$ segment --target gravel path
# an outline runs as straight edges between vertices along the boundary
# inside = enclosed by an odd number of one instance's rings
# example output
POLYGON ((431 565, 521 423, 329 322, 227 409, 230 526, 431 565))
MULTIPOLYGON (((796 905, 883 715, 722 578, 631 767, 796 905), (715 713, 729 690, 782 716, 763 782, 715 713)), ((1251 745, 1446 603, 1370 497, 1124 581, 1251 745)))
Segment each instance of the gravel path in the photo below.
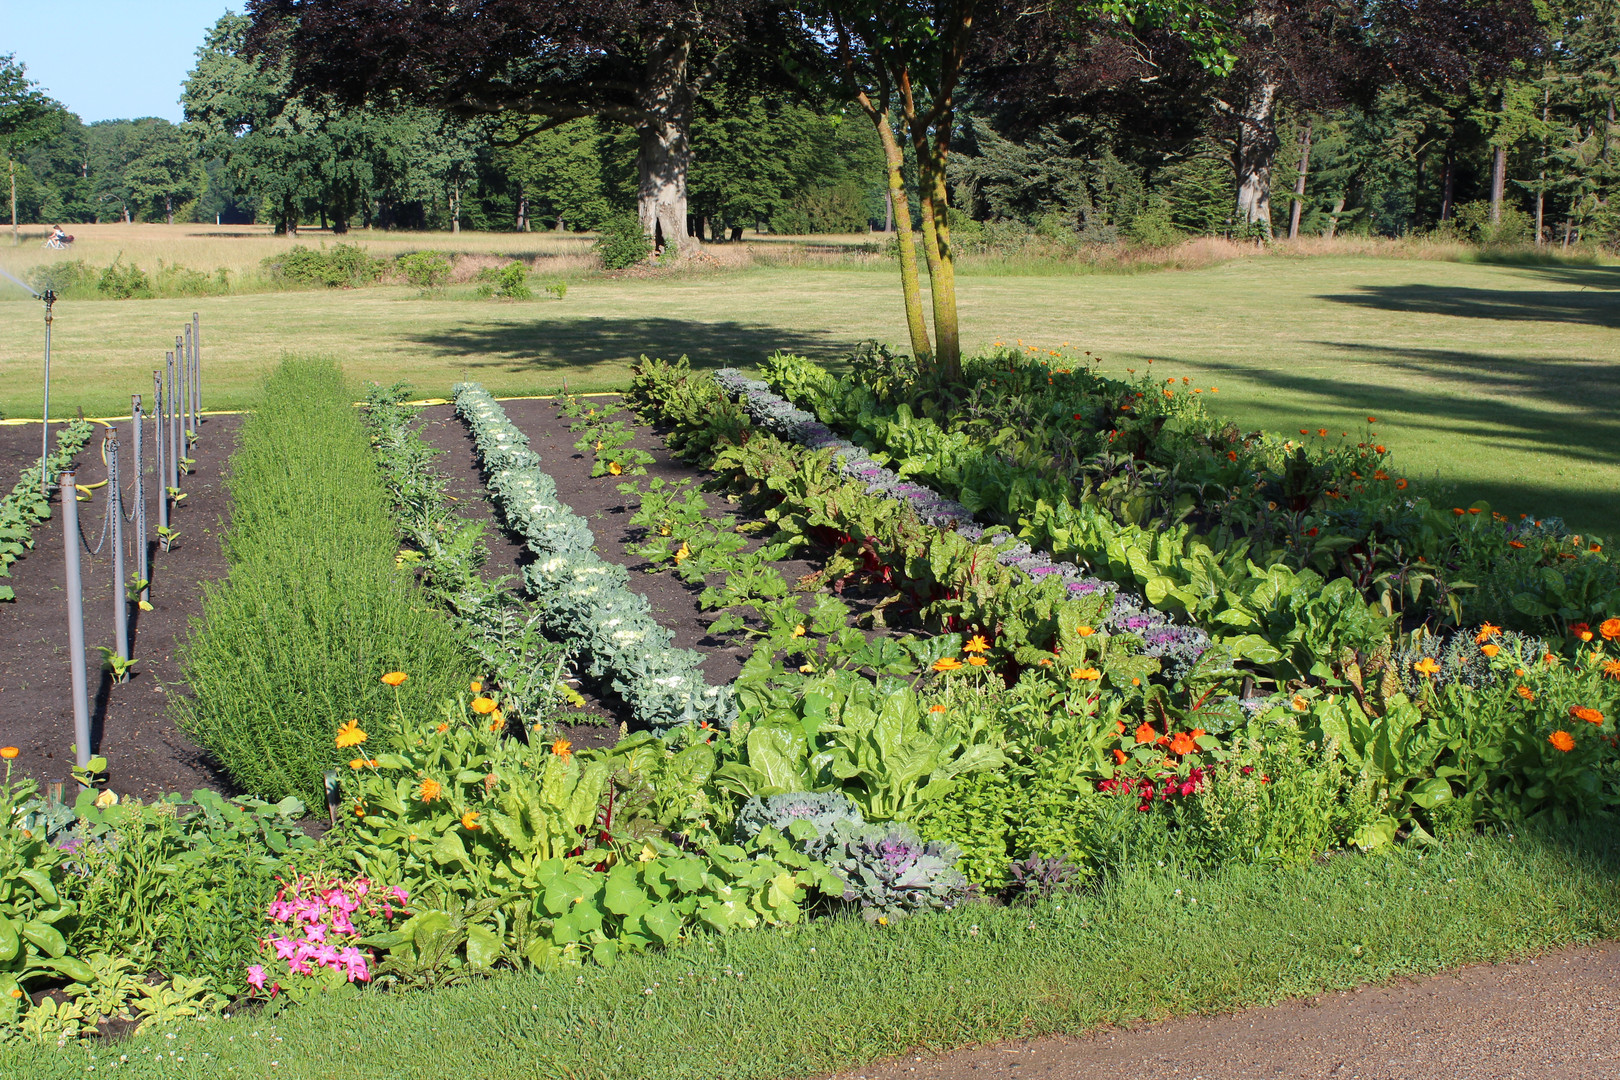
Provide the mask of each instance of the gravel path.
POLYGON ((1183 1018, 1126 1030, 1108 1029, 1080 1039, 1047 1038, 960 1051, 935 1058, 908 1057, 842 1074, 833 1080, 1243 1080, 1614 1080, 1620 1077, 1620 942, 1563 951, 1519 963, 1471 966, 1440 976, 1331 994, 1233 1014, 1183 1018))

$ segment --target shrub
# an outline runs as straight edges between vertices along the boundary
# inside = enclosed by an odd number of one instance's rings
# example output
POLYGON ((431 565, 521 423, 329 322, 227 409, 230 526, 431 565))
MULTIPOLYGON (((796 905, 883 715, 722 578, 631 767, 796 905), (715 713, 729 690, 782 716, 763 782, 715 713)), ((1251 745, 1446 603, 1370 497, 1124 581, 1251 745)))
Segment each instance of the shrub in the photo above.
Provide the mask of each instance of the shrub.
POLYGON ((1174 245, 1183 238, 1183 234, 1173 220, 1170 208, 1167 204, 1161 202, 1151 205, 1135 216, 1125 228, 1125 234, 1128 239, 1143 246, 1162 247, 1174 245))
POLYGON ((435 251, 411 252, 397 257, 394 268, 411 284, 423 289, 438 289, 448 280, 452 267, 450 258, 443 253, 435 251))
POLYGON ((528 268, 521 262, 515 261, 498 268, 486 268, 480 271, 478 276, 480 283, 480 294, 484 296, 494 296, 508 299, 523 300, 532 299, 533 293, 527 284, 528 268))
POLYGON ((389 510, 389 498, 363 426, 350 404, 355 395, 330 360, 289 358, 266 380, 263 405, 244 423, 231 466, 232 521, 223 546, 232 568, 224 582, 203 587, 203 618, 181 650, 182 670, 194 693, 174 700, 176 721, 219 761, 243 790, 272 799, 295 795, 316 806, 324 802, 322 774, 343 759, 332 741, 336 727, 351 717, 386 730, 397 707, 420 706, 449 692, 469 678, 473 664, 449 624, 426 603, 406 571, 395 566, 398 538, 389 510), (396 693, 376 680, 393 669, 411 676, 396 693))
POLYGON ((81 258, 67 261, 45 264, 35 267, 28 275, 29 284, 37 291, 52 290, 60 294, 90 281, 96 272, 81 258))
POLYGON ((646 234, 637 215, 632 212, 624 212, 611 217, 604 222, 594 248, 601 259, 604 267, 609 270, 624 269, 643 261, 651 254, 653 247, 652 239, 646 234))
POLYGON ((121 254, 109 265, 101 271, 97 284, 97 291, 105 296, 116 299, 139 298, 149 297, 151 293, 150 282, 145 272, 133 263, 127 266, 121 264, 121 254))
POLYGON ((160 260, 151 290, 157 295, 164 297, 187 297, 217 295, 229 290, 229 271, 221 266, 211 275, 203 271, 187 268, 177 263, 169 264, 160 260))
POLYGON ((1510 246, 1526 243, 1533 239, 1534 226, 1531 217, 1520 208, 1503 203, 1499 220, 1495 222, 1490 221, 1490 202, 1485 200, 1478 200, 1457 206, 1455 216, 1457 231, 1468 239, 1480 244, 1510 246))
POLYGON ((282 282, 310 286, 341 287, 357 287, 375 282, 386 269, 386 261, 370 257, 360 245, 339 243, 329 249, 324 244, 317 250, 297 244, 281 255, 267 257, 262 264, 271 277, 282 282))

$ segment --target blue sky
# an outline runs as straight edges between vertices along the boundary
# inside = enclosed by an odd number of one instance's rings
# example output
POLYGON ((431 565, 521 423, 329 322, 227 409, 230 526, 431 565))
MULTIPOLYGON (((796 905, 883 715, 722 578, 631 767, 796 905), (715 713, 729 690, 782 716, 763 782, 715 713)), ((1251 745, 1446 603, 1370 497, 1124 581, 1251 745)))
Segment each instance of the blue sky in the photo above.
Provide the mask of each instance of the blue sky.
POLYGON ((241 10, 244 3, 221 0, 0 0, 0 54, 12 53, 27 66, 29 77, 88 123, 99 120, 155 116, 181 121, 180 90, 208 28, 227 10, 241 10))

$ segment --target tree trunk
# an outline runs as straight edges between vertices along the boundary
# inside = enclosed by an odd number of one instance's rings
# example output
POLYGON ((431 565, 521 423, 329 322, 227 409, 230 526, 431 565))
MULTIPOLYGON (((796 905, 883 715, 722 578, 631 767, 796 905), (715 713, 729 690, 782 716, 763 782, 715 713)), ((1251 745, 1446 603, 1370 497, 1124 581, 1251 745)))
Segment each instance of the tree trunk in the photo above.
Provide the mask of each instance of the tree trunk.
POLYGON ((1268 241, 1273 237, 1270 203, 1271 176, 1274 159, 1279 143, 1275 128, 1275 110, 1280 81, 1268 62, 1261 62, 1251 79, 1239 123, 1237 154, 1236 221, 1245 227, 1259 226, 1268 241))
POLYGON ((461 231, 459 218, 461 205, 461 189, 462 185, 460 181, 450 183, 448 192, 449 208, 452 220, 452 233, 457 235, 461 231))
POLYGON ((885 190, 885 209, 886 215, 883 231, 891 234, 894 230, 894 195, 892 190, 886 187, 885 190))
POLYGON ((528 207, 528 202, 525 194, 520 193, 519 198, 515 226, 517 231, 524 232, 529 232, 528 207))
POLYGON ((1308 118, 1301 140, 1301 154, 1295 188, 1295 196, 1291 210, 1289 234, 1289 239, 1294 241, 1298 238, 1307 179, 1312 139, 1312 124, 1308 118))
POLYGON ((174 218, 172 200, 172 196, 165 194, 165 208, 166 224, 172 225, 174 222, 174 218))
POLYGON ((687 228, 687 177, 691 154, 689 136, 693 98, 687 68, 691 46, 689 31, 673 26, 649 51, 640 104, 649 119, 639 126, 638 179, 638 213, 643 229, 656 243, 674 244, 679 251, 692 245, 687 228))
POLYGON ((1494 152, 1492 170, 1489 219, 1492 224, 1500 223, 1505 187, 1506 148, 1498 145, 1494 152))
MULTIPOLYGON (((1544 167, 1539 171, 1535 210, 1535 243, 1537 247, 1545 246, 1543 233, 1546 184, 1546 171, 1544 167)), ((1550 103, 1550 86, 1544 89, 1542 156, 1542 161, 1546 161, 1548 140, 1546 134, 1549 117, 1550 103)))
POLYGON ((335 212, 331 220, 331 230, 336 235, 345 235, 349 232, 350 226, 350 220, 347 213, 339 213, 335 212))
POLYGON ((122 217, 124 223, 128 225, 132 221, 130 212, 127 203, 121 203, 122 217))
POLYGON ((887 176, 886 196, 899 250, 903 303, 913 355, 919 362, 931 358, 933 351, 923 313, 920 295, 920 280, 913 229, 903 175, 904 157, 887 110, 877 110, 863 92, 858 99, 876 128, 884 151, 887 176))
POLYGON ((15 172, 15 161, 8 153, 8 168, 10 183, 11 228, 14 246, 20 245, 20 236, 18 227, 15 172))
POLYGON ((744 227, 740 225, 732 226, 730 238, 732 242, 740 242, 743 238, 744 227))
POLYGON ((1442 202, 1440 218, 1441 222, 1449 221, 1452 214, 1455 179, 1455 165, 1453 149, 1448 145, 1443 164, 1443 181, 1442 202))
POLYGON ((1343 211, 1346 199, 1341 196, 1335 200, 1334 207, 1330 214, 1328 225, 1325 235, 1329 240, 1335 236, 1339 218, 1343 211))
MULTIPOLYGON (((945 382, 958 382, 962 379, 958 322, 954 286, 954 268, 948 222, 948 192, 945 175, 951 114, 948 108, 929 125, 929 116, 918 112, 908 72, 902 72, 899 79, 902 106, 917 162, 919 199, 925 258, 929 273, 935 337, 933 357, 945 382)), ((897 209, 903 195, 902 191, 896 194, 897 209)))

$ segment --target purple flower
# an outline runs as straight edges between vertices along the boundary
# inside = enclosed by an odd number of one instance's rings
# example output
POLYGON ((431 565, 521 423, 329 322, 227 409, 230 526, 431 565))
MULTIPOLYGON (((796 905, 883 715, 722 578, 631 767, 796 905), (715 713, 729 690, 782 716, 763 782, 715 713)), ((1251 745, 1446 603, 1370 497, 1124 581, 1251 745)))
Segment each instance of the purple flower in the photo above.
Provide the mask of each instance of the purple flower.
POLYGON ((248 984, 258 991, 263 991, 265 979, 266 975, 263 966, 255 964, 248 967, 246 974, 248 984))
POLYGON ((362 981, 369 981, 370 976, 364 956, 358 949, 351 946, 343 950, 339 957, 341 967, 345 972, 349 982, 362 981))

